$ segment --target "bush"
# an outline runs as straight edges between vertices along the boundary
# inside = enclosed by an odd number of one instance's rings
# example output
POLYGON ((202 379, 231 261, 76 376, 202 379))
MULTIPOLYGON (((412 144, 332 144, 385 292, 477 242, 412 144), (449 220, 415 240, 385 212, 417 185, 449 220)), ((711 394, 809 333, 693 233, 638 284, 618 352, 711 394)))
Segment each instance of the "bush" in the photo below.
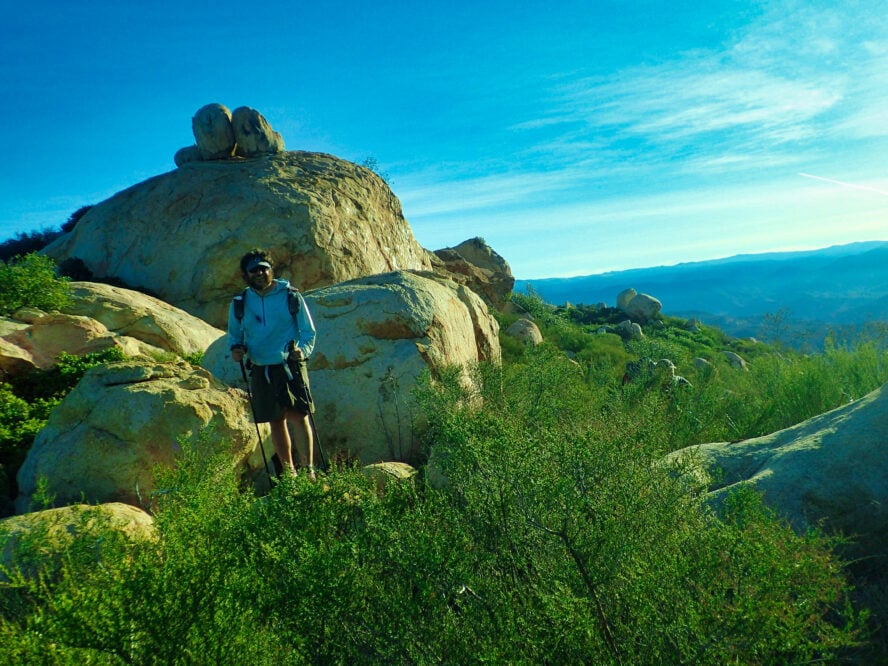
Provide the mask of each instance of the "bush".
POLYGON ((118 347, 110 347, 101 351, 78 355, 61 352, 54 366, 43 370, 36 370, 12 380, 12 385, 19 396, 30 402, 45 400, 61 400, 80 380, 88 369, 103 364, 122 360, 126 357, 118 347))
MULTIPOLYGON (((805 355, 749 340, 732 339, 716 328, 704 326, 695 331, 687 330, 685 320, 667 316, 645 327, 645 338, 625 342, 613 334, 598 335, 597 329, 615 317, 611 310, 586 307, 559 308, 549 305, 530 290, 528 294, 515 294, 515 301, 533 316, 547 341, 581 364, 590 386, 601 388, 607 395, 602 399, 610 408, 633 411, 652 410, 658 416, 650 422, 665 431, 661 439, 671 451, 698 443, 744 439, 775 432, 857 399, 888 381, 887 327, 874 324, 863 328, 857 341, 840 344, 830 337, 822 354, 805 355), (656 387, 650 382, 634 382, 621 387, 620 382, 626 363, 643 358, 671 360, 676 366, 676 373, 690 381, 691 386, 656 387), (748 363, 748 372, 733 369, 724 357, 723 351, 739 352, 748 363), (693 360, 699 357, 709 361, 709 366, 699 370, 693 360)), ((521 354, 503 352, 505 363, 524 363, 521 354)))
POLYGON ((817 532, 797 535, 765 508, 756 493, 741 489, 716 510, 681 468, 664 467, 661 456, 684 438, 730 427, 753 428, 774 394, 776 418, 785 418, 849 391, 863 390, 884 371, 882 350, 834 351, 818 360, 761 356, 746 374, 721 364, 686 392, 637 390, 589 383, 585 371, 551 344, 524 349, 515 363, 472 367, 470 385, 461 370, 445 370, 416 394, 428 424, 432 458, 426 476, 448 479, 440 489, 425 481, 390 484, 382 491, 358 470, 336 467, 314 484, 303 477, 283 479, 262 499, 240 487, 225 444, 206 431, 182 442, 178 467, 159 471, 152 506, 158 530, 158 541, 132 545, 110 534, 69 554, 58 567, 47 563, 42 576, 0 587, 0 662, 17 663, 595 663, 832 663, 847 657, 860 639, 865 614, 852 608, 841 563, 830 553, 834 543, 817 532), (800 370, 814 387, 803 395, 800 370))
POLYGON ((484 408, 453 384, 431 392, 426 404, 447 406, 433 409, 432 423, 437 457, 450 484, 448 495, 473 548, 463 583, 475 593, 465 604, 475 604, 471 640, 488 660, 534 663, 782 663, 804 658, 829 658, 838 648, 855 644, 857 619, 843 604, 847 587, 829 551, 831 543, 817 534, 799 538, 746 494, 734 499, 739 509, 717 517, 705 506, 702 495, 657 462, 670 428, 663 422, 657 393, 630 411, 611 404, 606 411, 562 361, 529 353, 524 367, 478 371, 484 408), (496 634, 510 637, 508 645, 490 640, 496 634))
POLYGON ((88 369, 100 364, 123 359, 123 354, 118 348, 110 348, 104 351, 78 356, 63 352, 59 355, 57 365, 47 370, 36 370, 26 375, 14 378, 8 383, 0 383, 0 467, 6 480, 0 479, 0 485, 5 485, 7 493, 14 496, 17 492, 14 479, 38 432, 44 427, 52 410, 79 381, 88 369))
POLYGON ((8 316, 25 306, 33 307, 45 310, 60 309, 70 301, 67 279, 58 277, 54 262, 50 258, 32 253, 0 265, 0 315, 8 316))
POLYGON ((80 220, 94 205, 84 205, 73 212, 65 223, 61 226, 61 230, 64 234, 72 231, 80 220))
POLYGON ((44 402, 33 406, 15 394, 10 385, 0 382, 0 494, 13 498, 17 493, 15 476, 40 429, 45 425, 50 406, 44 402))
POLYGON ((846 586, 823 538, 815 534, 799 538, 765 511, 754 495, 738 495, 721 517, 708 510, 698 492, 657 463, 636 418, 600 418, 576 408, 589 399, 576 367, 552 355, 529 352, 521 369, 478 368, 474 374, 487 408, 476 410, 478 394, 469 394, 454 371, 422 394, 449 486, 442 490, 405 483, 390 484, 383 493, 358 470, 336 469, 315 484, 302 477, 282 480, 261 500, 239 489, 225 445, 207 432, 183 442, 179 466, 159 474, 154 502, 158 541, 132 545, 109 533, 82 545, 34 582, 22 579, 0 589, 0 659, 8 663, 415 663, 784 663, 831 658, 856 641, 857 615, 843 604, 846 586))

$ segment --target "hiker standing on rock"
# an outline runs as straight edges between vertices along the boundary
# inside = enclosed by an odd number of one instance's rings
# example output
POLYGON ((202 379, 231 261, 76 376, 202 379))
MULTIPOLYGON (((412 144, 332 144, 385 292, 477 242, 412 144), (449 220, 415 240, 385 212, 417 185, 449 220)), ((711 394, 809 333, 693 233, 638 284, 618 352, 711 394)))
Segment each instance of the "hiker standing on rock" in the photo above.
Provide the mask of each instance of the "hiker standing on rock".
POLYGON ((307 468, 310 476, 314 479, 314 441, 309 415, 314 409, 309 388, 306 364, 315 344, 316 332, 310 313, 302 295, 284 279, 274 279, 272 258, 265 250, 255 249, 244 255, 239 262, 242 275, 248 287, 231 301, 228 320, 228 337, 233 361, 250 366, 249 383, 254 416, 257 423, 269 422, 272 442, 285 474, 295 474, 294 453, 287 421, 293 424, 298 464, 307 468))

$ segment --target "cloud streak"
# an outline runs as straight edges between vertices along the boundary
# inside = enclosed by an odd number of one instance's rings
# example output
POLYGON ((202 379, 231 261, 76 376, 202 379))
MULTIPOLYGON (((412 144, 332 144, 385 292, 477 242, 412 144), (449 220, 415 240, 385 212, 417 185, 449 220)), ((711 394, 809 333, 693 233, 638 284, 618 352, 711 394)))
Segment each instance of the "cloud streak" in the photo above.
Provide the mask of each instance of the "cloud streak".
POLYGON ((875 193, 884 196, 888 196, 888 191, 880 189, 875 187, 859 184, 847 182, 826 177, 819 176, 806 173, 800 171, 799 176, 819 181, 837 185, 848 188, 875 193))
POLYGON ((695 155, 701 165, 707 161, 742 170, 766 163, 780 164, 811 159, 831 149, 835 142, 888 135, 888 44, 882 36, 888 28, 888 21, 878 13, 846 11, 840 6, 818 11, 795 2, 771 3, 771 11, 751 25, 745 26, 719 49, 692 51, 654 65, 627 67, 607 77, 584 77, 563 85, 552 94, 548 111, 513 127, 517 132, 548 132, 547 145, 555 152, 563 145, 567 158, 575 141, 603 145, 631 156, 639 165, 678 162, 695 155))

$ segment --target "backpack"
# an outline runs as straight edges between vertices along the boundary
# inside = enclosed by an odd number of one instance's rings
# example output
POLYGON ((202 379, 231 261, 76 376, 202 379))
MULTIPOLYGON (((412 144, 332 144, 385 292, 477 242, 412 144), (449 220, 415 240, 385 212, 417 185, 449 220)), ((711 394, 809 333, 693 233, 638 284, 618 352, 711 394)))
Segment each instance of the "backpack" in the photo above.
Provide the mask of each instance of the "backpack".
MULTIPOLYGON (((298 295, 298 290, 292 286, 288 286, 287 291, 287 301, 289 311, 294 321, 298 325, 298 314, 300 306, 298 295)), ((248 286, 242 293, 232 298, 233 304, 233 314, 239 323, 243 320, 245 308, 245 295, 249 288, 248 286)))

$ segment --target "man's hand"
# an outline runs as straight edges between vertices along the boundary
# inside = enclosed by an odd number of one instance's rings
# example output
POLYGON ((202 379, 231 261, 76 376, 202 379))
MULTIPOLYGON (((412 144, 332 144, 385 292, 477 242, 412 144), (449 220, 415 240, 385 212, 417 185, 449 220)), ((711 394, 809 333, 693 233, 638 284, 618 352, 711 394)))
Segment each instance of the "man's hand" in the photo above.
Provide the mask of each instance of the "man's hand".
POLYGON ((297 362, 302 360, 304 356, 302 350, 295 346, 291 350, 288 356, 288 360, 297 362))
POLYGON ((233 360, 238 363, 242 362, 246 351, 245 347, 239 345, 232 347, 231 351, 231 355, 233 360))

